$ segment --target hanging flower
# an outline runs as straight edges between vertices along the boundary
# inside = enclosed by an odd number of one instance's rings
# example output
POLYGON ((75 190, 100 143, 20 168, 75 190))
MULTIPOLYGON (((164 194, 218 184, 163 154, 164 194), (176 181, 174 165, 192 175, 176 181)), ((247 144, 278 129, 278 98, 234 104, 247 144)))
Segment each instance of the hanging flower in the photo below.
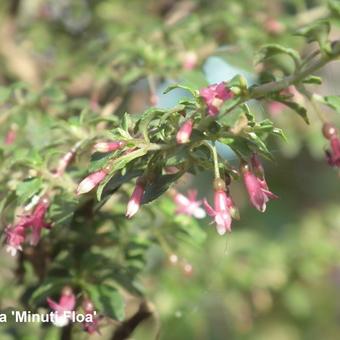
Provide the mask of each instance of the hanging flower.
POLYGON ((253 173, 249 168, 247 164, 242 166, 243 176, 244 181, 249 197, 250 201, 255 208, 261 212, 264 212, 266 209, 266 203, 271 199, 276 199, 279 197, 274 194, 270 192, 268 186, 264 177, 263 168, 261 164, 255 155, 252 158, 253 173), (253 172, 256 172, 256 176, 253 172))
POLYGON ((189 142, 192 133, 193 125, 193 121, 192 119, 188 119, 187 121, 183 123, 183 124, 178 131, 176 136, 176 140, 178 144, 184 144, 189 142))
POLYGON ((131 196, 127 206, 126 217, 130 218, 134 216, 138 211, 140 207, 143 196, 144 195, 145 185, 142 179, 140 178, 138 179, 137 179, 135 188, 131 196))
POLYGON ((87 193, 93 189, 104 180, 108 172, 102 169, 93 173, 92 173, 80 182, 76 191, 77 195, 81 195, 82 194, 87 193))
POLYGON ((48 209, 49 205, 49 201, 45 198, 43 198, 37 205, 32 214, 31 217, 29 225, 30 226, 32 227, 32 230, 31 245, 37 245, 40 239, 42 229, 45 228, 50 229, 51 225, 45 221, 45 215, 48 209))
POLYGON ((82 306, 85 314, 87 316, 91 316, 92 321, 86 321, 86 317, 83 325, 84 330, 88 333, 91 334, 92 334, 96 332, 99 334, 100 334, 98 327, 98 318, 96 317, 96 313, 92 301, 88 299, 84 299, 82 306))
POLYGON ((340 140, 337 129, 336 128, 333 124, 329 123, 325 123, 322 130, 323 132, 324 137, 329 140, 330 144, 330 149, 326 150, 326 154, 327 160, 330 166, 336 167, 340 168, 340 140))
POLYGON ((173 197, 175 203, 177 207, 176 212, 178 214, 184 214, 189 216, 193 216, 196 218, 201 219, 205 217, 206 215, 205 211, 200 207, 202 203, 202 202, 197 200, 197 191, 195 190, 190 190, 189 192, 188 190, 188 195, 186 196, 180 193, 176 192, 173 197))
POLYGON ((66 312, 71 312, 74 310, 76 302, 76 298, 71 288, 69 287, 64 287, 62 291, 61 298, 60 296, 59 302, 55 302, 55 301, 48 297, 47 302, 50 308, 55 311, 54 318, 54 324, 59 327, 63 327, 67 325, 70 321, 70 315, 67 315, 66 312))
POLYGON ((13 257, 14 256, 16 255, 18 251, 22 251, 22 245, 25 239, 25 227, 19 224, 15 226, 8 226, 5 230, 6 238, 5 242, 6 246, 6 251, 10 253, 13 257))
POLYGON ((203 200, 204 205, 209 216, 213 217, 216 224, 216 227, 218 234, 223 235, 228 231, 231 232, 231 227, 232 219, 230 209, 232 206, 232 201, 230 197, 228 197, 226 190, 226 186, 221 178, 217 178, 214 182, 214 209, 210 206, 206 199, 203 200))
POLYGON ((200 90, 200 95, 203 99, 207 106, 208 115, 215 116, 218 114, 221 107, 225 101, 231 99, 234 95, 232 91, 227 87, 225 82, 220 82, 222 83, 209 85, 209 86, 200 90))

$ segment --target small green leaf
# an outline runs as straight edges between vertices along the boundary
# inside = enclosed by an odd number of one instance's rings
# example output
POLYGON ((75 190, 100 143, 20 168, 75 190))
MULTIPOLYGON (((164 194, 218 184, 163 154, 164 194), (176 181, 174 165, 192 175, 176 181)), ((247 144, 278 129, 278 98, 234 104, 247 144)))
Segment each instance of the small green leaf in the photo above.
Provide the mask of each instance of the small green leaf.
POLYGON ((340 113, 340 96, 325 96, 324 99, 324 103, 336 111, 340 113))
POLYGON ((320 49, 327 53, 331 53, 331 45, 329 40, 328 37, 330 30, 330 25, 329 21, 325 19, 326 20, 321 20, 314 22, 313 23, 302 28, 297 31, 296 34, 299 35, 306 37, 308 43, 309 42, 310 43, 315 41, 319 43, 320 49))
POLYGON ((311 84, 320 85, 322 84, 322 80, 321 77, 311 75, 311 76, 305 78, 302 82, 306 84, 311 84))
POLYGON ((185 85, 177 84, 173 84, 175 85, 171 85, 162 93, 166 94, 175 89, 182 89, 187 91, 191 93, 194 97, 198 97, 198 93, 199 94, 197 90, 191 88, 191 87, 185 85))
POLYGON ((299 54, 296 50, 289 48, 287 48, 278 44, 267 44, 263 46, 262 46, 255 56, 255 64, 258 64, 271 57, 278 54, 285 54, 292 58, 296 66, 300 65, 301 59, 299 54))
POLYGON ((32 196, 40 191, 42 186, 42 179, 40 178, 33 178, 31 179, 27 179, 19 183, 16 189, 16 193, 19 199, 19 202, 22 204, 28 201, 32 196))
POLYGON ((116 288, 110 285, 106 284, 100 284, 96 285, 88 285, 84 287, 89 293, 90 297, 94 304, 97 311, 113 319, 123 320, 125 316, 125 304, 123 299, 121 295, 116 288))

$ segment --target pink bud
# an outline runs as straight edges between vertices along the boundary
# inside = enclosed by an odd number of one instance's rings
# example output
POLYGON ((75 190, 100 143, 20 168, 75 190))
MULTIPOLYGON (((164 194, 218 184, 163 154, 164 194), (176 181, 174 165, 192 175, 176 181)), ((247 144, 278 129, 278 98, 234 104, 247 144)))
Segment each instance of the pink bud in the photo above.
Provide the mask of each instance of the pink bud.
POLYGON ((31 216, 31 222, 30 224, 32 228, 31 246, 32 245, 37 245, 40 239, 42 230, 44 228, 50 229, 51 225, 45 221, 45 216, 49 207, 49 201, 45 198, 38 203, 31 216))
POLYGON ((5 137, 5 139, 4 143, 7 145, 11 145, 15 142, 17 135, 16 129, 11 128, 7 133, 5 137))
POLYGON ((95 315, 96 313, 92 301, 88 299, 84 299, 82 306, 85 313, 85 315, 92 315, 92 321, 86 321, 86 318, 85 321, 83 323, 83 327, 86 332, 90 334, 92 334, 96 332, 100 334, 98 328, 98 320, 95 315))
POLYGON ((200 90, 200 95, 203 99, 207 107, 208 114, 212 116, 216 116, 218 114, 221 107, 225 101, 231 99, 234 95, 232 91, 226 86, 226 83, 222 82, 220 82, 222 83, 209 85, 209 86, 200 90))
POLYGON ((140 207, 144 192, 145 189, 143 181, 140 179, 138 179, 134 190, 129 201, 127 206, 126 217, 130 218, 134 216, 138 211, 140 207))
POLYGON ((186 52, 183 58, 183 65, 182 63, 183 69, 184 69, 189 71, 195 69, 198 63, 198 57, 196 53, 191 51, 191 52, 186 52))
POLYGON ((327 154, 328 162, 331 166, 332 166, 340 168, 340 140, 338 136, 335 135, 330 138, 330 145, 331 149, 327 151, 326 156, 327 154))
POLYGON ((89 175, 84 179, 80 182, 76 191, 77 195, 79 195, 90 192, 93 189, 100 183, 104 180, 107 174, 107 173, 104 169, 97 171, 89 175))
POLYGON ((184 144, 189 142, 193 127, 193 123, 192 119, 188 119, 180 128, 178 132, 177 131, 176 139, 178 144, 184 144))
POLYGON ((121 141, 115 141, 113 142, 102 142, 95 144, 93 148, 94 150, 95 151, 103 153, 116 151, 117 150, 121 148, 125 145, 125 143, 121 141))

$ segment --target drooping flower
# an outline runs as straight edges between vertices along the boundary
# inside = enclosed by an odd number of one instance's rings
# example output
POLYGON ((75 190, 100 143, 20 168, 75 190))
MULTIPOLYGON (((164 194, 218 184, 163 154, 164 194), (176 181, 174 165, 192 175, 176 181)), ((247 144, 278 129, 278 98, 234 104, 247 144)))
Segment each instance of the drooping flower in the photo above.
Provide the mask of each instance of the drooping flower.
POLYGON ((100 334, 98 327, 98 318, 96 317, 96 313, 92 301, 86 298, 83 302, 82 305, 84 312, 85 316, 86 316, 91 315, 91 317, 92 321, 87 321, 86 317, 85 317, 85 321, 83 323, 83 327, 86 332, 90 334, 92 334, 96 332, 100 334))
POLYGON ((208 115, 215 116, 218 114, 221 107, 225 101, 232 98, 234 94, 231 90, 227 87, 225 82, 220 82, 222 83, 209 85, 209 86, 200 90, 200 95, 203 99, 207 106, 208 115))
POLYGON ((209 216, 213 217, 216 224, 216 227, 218 234, 223 235, 228 231, 231 232, 231 227, 232 219, 230 210, 231 206, 232 200, 228 197, 225 184, 222 179, 218 178, 214 180, 214 209, 210 205, 205 198, 203 202, 207 212, 209 216))
POLYGON ((19 224, 15 225, 17 226, 9 226, 5 229, 6 239, 5 241, 6 245, 6 251, 10 253, 13 257, 14 256, 16 255, 18 251, 22 251, 22 245, 25 239, 25 227, 19 224))
POLYGON ((17 137, 17 132, 16 128, 10 128, 10 129, 7 133, 5 137, 4 143, 7 145, 12 145, 15 141, 17 137))
POLYGON ((192 119, 188 119, 187 121, 183 123, 183 124, 178 131, 176 135, 176 140, 178 144, 184 144, 189 142, 192 133, 193 125, 193 121, 192 119))
POLYGON ((55 311, 54 318, 54 324, 59 327, 63 327, 67 325, 70 321, 70 315, 64 314, 67 312, 71 312, 74 310, 76 302, 76 298, 71 288, 69 287, 64 287, 62 291, 61 298, 60 296, 59 302, 55 302, 55 301, 48 297, 47 302, 50 308, 55 311))
POLYGON ((92 173, 80 182, 76 191, 77 195, 81 195, 82 194, 87 193, 93 189, 104 180, 108 172, 102 169, 93 173, 92 173))
POLYGON ((42 229, 45 228, 49 229, 51 228, 51 224, 47 223, 45 220, 45 215, 48 209, 49 205, 49 201, 45 198, 43 198, 37 205, 33 212, 31 216, 30 222, 27 226, 33 227, 32 228, 31 246, 32 245, 37 245, 40 239, 42 229))
POLYGON ((250 201, 255 208, 261 212, 264 212, 266 209, 266 203, 271 199, 275 199, 279 197, 269 191, 268 186, 264 177, 263 170, 262 166, 258 159, 254 156, 252 159, 253 172, 249 168, 247 164, 242 166, 243 176, 244 181, 249 197, 250 201), (256 176, 254 173, 256 171, 256 176))
POLYGON ((178 214, 184 214, 189 216, 193 216, 196 218, 201 219, 205 217, 206 215, 205 210, 200 207, 202 203, 201 201, 197 200, 197 191, 195 190, 190 190, 187 196, 184 195, 180 193, 176 192, 173 197, 175 203, 177 207, 176 212, 178 214))
POLYGON ((142 199, 144 194, 145 186, 144 181, 140 178, 138 179, 137 179, 135 188, 133 192, 127 205, 126 217, 130 218, 134 216, 138 211, 140 207, 142 199))
POLYGON ((115 141, 111 142, 100 142, 95 144, 93 148, 95 152, 96 151, 102 153, 111 152, 115 151, 123 147, 126 144, 122 141, 115 141))
POLYGON ((330 166, 336 167, 340 168, 340 140, 337 129, 336 128, 333 124, 329 123, 325 123, 322 130, 323 132, 324 137, 329 140, 330 144, 330 150, 326 150, 326 154, 327 160, 330 166))

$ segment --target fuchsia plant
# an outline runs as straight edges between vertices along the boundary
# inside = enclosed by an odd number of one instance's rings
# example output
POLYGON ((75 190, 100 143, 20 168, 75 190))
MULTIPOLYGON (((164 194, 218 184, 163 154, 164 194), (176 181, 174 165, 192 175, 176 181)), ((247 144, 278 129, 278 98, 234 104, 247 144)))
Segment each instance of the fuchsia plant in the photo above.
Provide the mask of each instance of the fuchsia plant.
MULTIPOLYGON (((80 104, 69 101, 73 119, 59 113, 60 106, 53 107, 48 129, 49 141, 36 141, 32 152, 26 141, 17 132, 13 135, 8 131, 5 141, 4 158, 11 160, 4 172, 8 179, 14 171, 13 181, 8 181, 1 207, 7 226, 5 230, 5 248, 13 257, 20 251, 19 260, 29 262, 39 279, 39 285, 33 287, 30 298, 35 308, 48 306, 58 313, 80 309, 95 316, 97 310, 108 318, 119 320, 121 326, 126 326, 124 300, 120 292, 124 288, 129 294, 140 297, 144 295, 136 279, 145 266, 145 254, 152 244, 158 244, 171 255, 170 260, 173 264, 180 262, 175 252, 183 237, 192 238, 184 221, 191 217, 201 220, 196 226, 198 235, 209 222, 208 214, 215 224, 218 235, 227 235, 234 227, 233 220, 239 220, 238 209, 231 195, 230 185, 242 180, 251 205, 261 212, 265 212, 269 200, 279 198, 269 190, 260 159, 272 159, 268 137, 285 135, 270 119, 260 120, 250 107, 250 101, 275 103, 274 109, 291 108, 308 124, 307 110, 304 106, 307 100, 334 108, 331 96, 313 96, 308 84, 317 82, 314 72, 340 56, 340 42, 315 37, 315 29, 309 28, 299 33, 319 44, 317 50, 304 58, 295 50, 276 44, 267 44, 258 53, 257 60, 269 74, 260 74, 257 84, 249 86, 244 77, 239 75, 218 83, 180 84, 170 86, 166 92, 179 88, 186 90, 189 95, 170 108, 150 107, 140 114, 112 114, 119 111, 112 100, 107 103, 93 94, 87 103, 81 102, 81 110, 73 108, 80 104), (213 174, 210 192, 200 193, 200 200, 195 189, 183 195, 178 181, 203 172, 213 174), (293 70, 287 71, 266 69, 266 65, 277 53, 291 62, 293 70), (169 194, 173 202, 170 210, 153 202, 169 194), (233 154, 233 162, 217 150, 217 145, 233 154), (58 303, 49 298, 63 286, 58 303), (213 194, 213 204, 208 203, 207 196, 213 194), (26 244, 26 235, 31 234, 30 244, 26 244), (16 153, 13 146, 17 146, 20 152, 16 153), (49 230, 46 236, 42 234, 45 229, 49 230), (146 214, 137 214, 143 209, 146 214)), ((44 121, 44 110, 53 100, 49 96, 56 93, 47 86, 41 91, 17 88, 10 93, 7 106, 18 105, 23 110, 35 104, 43 111, 36 122, 44 121)), ((324 123, 322 133, 331 145, 326 152, 328 163, 335 168, 340 168, 340 139, 336 127, 330 123, 324 123)), ((176 66, 189 71, 198 67, 198 54, 189 52, 176 66)), ((151 106, 157 106, 154 74, 148 74, 151 106)), ((99 333, 100 319, 95 317, 93 322, 83 324, 83 329, 90 334, 99 333)), ((272 34, 279 34, 282 28, 279 22, 271 18, 264 26, 272 34)), ((185 274, 191 276, 194 270, 189 262, 182 261, 185 274)), ((55 323, 60 326, 73 327, 69 319, 61 317, 55 323)), ((158 64, 153 58, 147 63, 140 62, 147 68, 158 64)), ((129 88, 125 83, 118 92, 125 96, 129 88)), ((144 57, 150 53, 149 46, 142 49, 144 57)), ((129 62, 140 58, 129 56, 129 62)), ((320 27, 327 33, 328 25, 320 27)), ((69 93, 62 93, 68 101, 69 93)))

